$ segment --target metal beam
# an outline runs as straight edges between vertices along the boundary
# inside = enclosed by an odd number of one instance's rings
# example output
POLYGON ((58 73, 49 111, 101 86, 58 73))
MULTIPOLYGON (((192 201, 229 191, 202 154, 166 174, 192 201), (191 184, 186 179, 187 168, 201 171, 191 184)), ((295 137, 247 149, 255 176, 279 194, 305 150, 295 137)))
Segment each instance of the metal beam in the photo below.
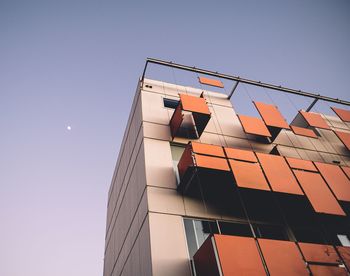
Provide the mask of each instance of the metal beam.
POLYGON ((315 99, 314 100, 306 110, 306 112, 312 111, 311 110, 316 103, 317 103, 318 99, 317 98, 315 99))
POLYGON ((239 81, 237 81, 233 87, 229 95, 228 94, 228 99, 230 99, 235 91, 239 83, 239 81))
POLYGON ((283 92, 302 96, 335 103, 350 106, 350 102, 345 100, 341 100, 327 96, 323 96, 319 94, 308 92, 303 91, 275 85, 247 79, 236 76, 225 74, 220 73, 204 69, 197 68, 171 62, 161 60, 152 58, 147 58, 145 66, 142 77, 142 81, 143 81, 147 67, 148 63, 151 63, 179 69, 209 75, 214 76, 220 78, 231 80, 255 86, 262 87, 269 89, 283 92))

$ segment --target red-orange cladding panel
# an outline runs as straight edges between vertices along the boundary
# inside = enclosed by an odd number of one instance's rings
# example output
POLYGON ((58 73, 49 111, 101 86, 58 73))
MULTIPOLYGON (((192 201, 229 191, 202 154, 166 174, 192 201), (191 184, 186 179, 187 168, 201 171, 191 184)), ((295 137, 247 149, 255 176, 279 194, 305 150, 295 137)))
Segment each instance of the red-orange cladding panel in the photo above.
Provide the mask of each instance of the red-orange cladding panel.
POLYGON ((257 162, 257 159, 253 151, 239 149, 231 148, 227 148, 226 146, 225 150, 227 157, 231 159, 236 159, 251 162, 257 162))
POLYGON ((253 238, 245 237, 232 236, 220 235, 214 235, 214 237, 221 266, 222 271, 224 276, 236 275, 259 276, 266 275, 257 247, 255 240, 253 238))
POLYGON ((336 266, 332 266, 314 265, 309 265, 311 271, 313 276, 346 276, 348 275, 345 269, 341 267, 336 266))
POLYGON ((292 194, 303 195, 303 193, 296 180, 291 170, 283 157, 269 154, 257 153, 257 156, 262 167, 273 191, 292 194))
POLYGON ((301 171, 299 170, 293 170, 298 180, 315 211, 319 213, 338 215, 344 216, 346 215, 342 209, 338 202, 329 189, 327 185, 323 179, 320 174, 312 172, 301 171))
POLYGON ((271 276, 301 276, 303 275, 308 276, 309 274, 306 268, 305 264, 299 251, 295 243, 288 241, 271 240, 265 239, 258 239, 259 244, 268 269, 271 276))
POLYGON ((350 247, 348 246, 338 246, 336 247, 340 255, 344 261, 348 269, 350 269, 350 247))
POLYGON ((323 176, 338 200, 349 201, 350 201, 350 181, 339 166, 336 165, 323 163, 315 162, 316 167, 317 167, 321 174, 323 176))
POLYGON ((350 150, 350 133, 346 132, 338 131, 334 131, 337 136, 342 142, 347 149, 350 150))
POLYGON ((312 162, 312 161, 300 159, 296 158, 286 157, 286 159, 290 167, 294 169, 298 169, 310 171, 314 171, 317 172, 317 169, 312 162))
POLYGON ((209 85, 217 87, 224 88, 224 87, 223 83, 219 80, 202 77, 199 77, 199 82, 202 84, 209 85))
POLYGON ((327 123, 324 119, 320 114, 307 112, 301 111, 299 111, 299 112, 310 126, 318 128, 326 129, 330 129, 329 125, 327 123))
POLYGON ((342 169, 349 179, 350 179, 350 167, 344 166, 341 167, 342 169))
POLYGON ((331 107, 332 109, 342 121, 346 122, 350 122, 350 110, 341 109, 339 108, 331 107))
POLYGON ((206 144, 195 142, 191 142, 192 148, 194 153, 198 153, 203 154, 216 156, 221 157, 225 157, 224 151, 222 147, 220 146, 208 144, 206 144))
POLYGON ((275 105, 267 104, 260 102, 253 102, 262 118, 266 125, 269 126, 285 129, 290 129, 289 125, 288 124, 278 109, 275 105))
POLYGON ((179 103, 173 114, 173 115, 170 121, 170 128, 172 137, 175 137, 183 121, 183 117, 181 103, 179 103))
POLYGON ((292 130, 294 133, 294 134, 307 137, 314 138, 318 138, 315 132, 311 129, 303 128, 304 127, 292 126, 292 125, 290 126, 292 130))
POLYGON ((226 159, 222 158, 215 157, 202 155, 196 154, 194 154, 195 162, 197 167, 212 169, 217 170, 226 171, 230 171, 230 169, 226 159))
POLYGON ((187 145, 179 161, 178 165, 177 165, 180 177, 181 178, 183 177, 188 168, 194 165, 193 162, 191 147, 190 145, 187 145))
POLYGON ((233 174, 235 180, 238 187, 246 188, 263 190, 270 191, 270 189, 261 169, 259 163, 252 163, 240 161, 229 159, 229 161, 233 174))
POLYGON ((206 240, 201 246, 195 254, 193 258, 196 271, 196 275, 201 276, 218 276, 220 275, 219 268, 219 264, 216 259, 214 245, 211 237, 210 237, 206 239, 206 240))
POLYGON ((259 118, 242 115, 238 115, 238 117, 241 123, 244 130, 247 134, 251 134, 256 135, 267 137, 272 137, 264 122, 260 119, 259 118))
POLYGON ((315 262, 332 264, 336 264, 340 263, 340 258, 335 250, 334 246, 328 245, 319 244, 307 243, 298 243, 299 246, 304 257, 307 262, 315 262))
POLYGON ((183 110, 193 112, 199 113, 206 114, 210 115, 211 114, 209 110, 208 106, 205 99, 201 97, 192 96, 192 95, 183 94, 179 94, 183 110))

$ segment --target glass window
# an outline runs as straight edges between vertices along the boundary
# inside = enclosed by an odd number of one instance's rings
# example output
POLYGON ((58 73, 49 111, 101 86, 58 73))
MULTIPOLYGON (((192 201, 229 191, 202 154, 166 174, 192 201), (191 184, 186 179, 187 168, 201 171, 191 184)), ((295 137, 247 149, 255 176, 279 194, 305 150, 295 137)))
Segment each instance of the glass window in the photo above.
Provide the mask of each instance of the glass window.
POLYGON ((185 147, 177 145, 171 145, 171 151, 173 163, 173 166, 177 181, 177 183, 180 183, 180 180, 177 166, 180 159, 185 149, 185 147))
POLYGON ((171 99, 165 98, 163 98, 164 107, 175 109, 179 103, 179 102, 180 101, 171 99))
POLYGON ((337 236, 342 246, 350 246, 350 237, 348 235, 342 234, 338 234, 337 236))
POLYGON ((219 222, 219 225, 221 234, 228 235, 232 235, 249 237, 253 236, 249 225, 248 224, 240 223, 222 222, 219 222))
POLYGON ((190 258, 194 257, 193 256, 208 237, 211 234, 218 234, 219 232, 216 221, 207 221, 188 219, 184 219, 184 223, 185 227, 187 241, 189 252, 190 258))
POLYGON ((253 226, 254 228, 255 233, 258 238, 262 238, 280 240, 289 240, 288 234, 287 233, 285 227, 278 225, 271 225, 257 224, 253 226))

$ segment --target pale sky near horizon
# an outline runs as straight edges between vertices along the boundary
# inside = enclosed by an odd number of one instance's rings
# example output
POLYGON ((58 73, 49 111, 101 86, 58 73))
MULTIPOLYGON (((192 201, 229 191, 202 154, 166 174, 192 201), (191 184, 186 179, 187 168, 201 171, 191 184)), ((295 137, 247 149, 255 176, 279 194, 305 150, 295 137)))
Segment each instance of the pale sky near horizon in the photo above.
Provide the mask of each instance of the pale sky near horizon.
MULTIPOLYGON (((107 197, 108 190, 137 82, 147 57, 153 57, 295 88, 343 99, 350 100, 349 86, 350 70, 350 2, 345 0, 249 1, 103 1, 77 0, 43 1, 0 0, 0 223, 0 276, 93 276, 102 275, 107 197)), ((232 101, 239 112, 250 112, 251 105, 241 104, 249 99, 242 89, 232 101)), ((292 97, 299 109, 305 107, 310 100, 303 102, 292 97)), ((328 106, 321 103, 316 109, 325 110, 328 106)), ((182 75, 177 75, 176 81, 181 81, 182 75)), ((251 89, 250 94, 259 93, 251 89)), ((285 98, 280 98, 282 106, 285 98)))

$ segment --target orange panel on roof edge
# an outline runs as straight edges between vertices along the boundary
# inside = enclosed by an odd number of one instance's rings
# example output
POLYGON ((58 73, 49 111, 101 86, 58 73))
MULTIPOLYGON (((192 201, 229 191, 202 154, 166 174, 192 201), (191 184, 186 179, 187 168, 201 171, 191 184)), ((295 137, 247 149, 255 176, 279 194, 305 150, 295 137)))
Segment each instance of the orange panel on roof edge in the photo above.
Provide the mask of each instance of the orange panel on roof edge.
POLYGON ((331 107, 331 108, 337 115, 342 121, 346 122, 350 122, 350 110, 347 110, 334 107, 331 107))
POLYGON ((278 192, 293 194, 300 195, 304 195, 300 187, 287 163, 283 157, 275 155, 259 153, 256 153, 260 163, 271 187, 273 191, 278 192))
POLYGON ((337 198, 338 200, 349 201, 350 201, 350 181, 348 178, 339 166, 333 164, 329 164, 317 162, 314 163, 326 181, 337 198))
POLYGON ((263 173, 259 163, 251 163, 229 159, 228 160, 232 170, 234 178, 236 182, 237 186, 244 188, 257 189, 261 190, 270 191, 270 189, 266 180, 263 173))
POLYGON ((321 115, 317 113, 306 112, 304 111, 299 111, 299 112, 309 125, 313 127, 325 129, 331 129, 327 123, 321 115))
POLYGON ((258 161, 253 151, 247 150, 238 149, 234 148, 225 147, 224 149, 228 158, 236 159, 241 160, 252 162, 256 162, 258 161))
POLYGON ((295 158, 290 157, 286 157, 286 159, 290 167, 294 169, 300 169, 309 171, 313 171, 317 172, 317 169, 312 162, 312 161, 295 158))
POLYGON ((204 77, 198 77, 200 83, 202 84, 209 85, 221 88, 224 88, 224 86, 222 82, 220 80, 212 79, 204 77))
POLYGON ((198 167, 211 169, 225 171, 230 171, 230 169, 227 160, 223 158, 209 156, 197 154, 194 154, 196 165, 198 167))
POLYGON ((290 126, 294 134, 311 138, 318 138, 318 137, 315 132, 311 129, 309 129, 301 127, 290 125, 292 126, 290 126))
POLYGON ((348 275, 346 270, 342 267, 334 266, 316 265, 312 265, 314 264, 310 265, 309 266, 313 276, 346 276, 348 275))
POLYGON ((205 99, 201 97, 194 96, 185 94, 179 94, 181 103, 182 105, 182 109, 186 111, 194 112, 199 113, 210 115, 211 114, 209 110, 208 106, 205 99))
POLYGON ((349 151, 350 149, 350 133, 347 132, 337 131, 334 130, 334 132, 344 145, 349 151))
POLYGON ((308 276, 309 274, 301 255, 295 243, 290 241, 286 241, 263 239, 257 239, 260 246, 262 253, 271 276, 308 276))
POLYGON ((272 137, 271 134, 265 124, 261 119, 254 117, 247 116, 243 115, 238 115, 238 117, 242 125, 244 132, 248 133, 249 134, 257 135, 267 137, 272 137))
POLYGON ((225 157, 224 151, 222 147, 220 146, 208 144, 201 143, 195 142, 191 142, 193 152, 196 153, 204 154, 209 155, 217 156, 221 157, 225 157))
POLYGON ((275 127, 283 129, 290 129, 290 128, 284 117, 282 115, 276 106, 271 104, 266 104, 261 102, 257 102, 253 101, 253 102, 264 122, 267 126, 275 127))
POLYGON ((322 213, 335 215, 346 216, 346 215, 336 199, 331 192, 326 183, 323 179, 320 174, 312 172, 303 171, 297 170, 293 170, 296 177, 303 189, 312 206, 317 213, 322 213))
POLYGON ((254 238, 246 237, 233 236, 223 235, 214 235, 215 245, 216 243, 217 252, 220 262, 223 275, 242 275, 259 276, 266 275, 266 273, 254 238))
POLYGON ((303 243, 299 242, 298 244, 302 253, 304 257, 307 262, 315 262, 332 264, 336 264, 340 263, 340 258, 335 249, 332 245, 317 244, 311 243, 303 243))

